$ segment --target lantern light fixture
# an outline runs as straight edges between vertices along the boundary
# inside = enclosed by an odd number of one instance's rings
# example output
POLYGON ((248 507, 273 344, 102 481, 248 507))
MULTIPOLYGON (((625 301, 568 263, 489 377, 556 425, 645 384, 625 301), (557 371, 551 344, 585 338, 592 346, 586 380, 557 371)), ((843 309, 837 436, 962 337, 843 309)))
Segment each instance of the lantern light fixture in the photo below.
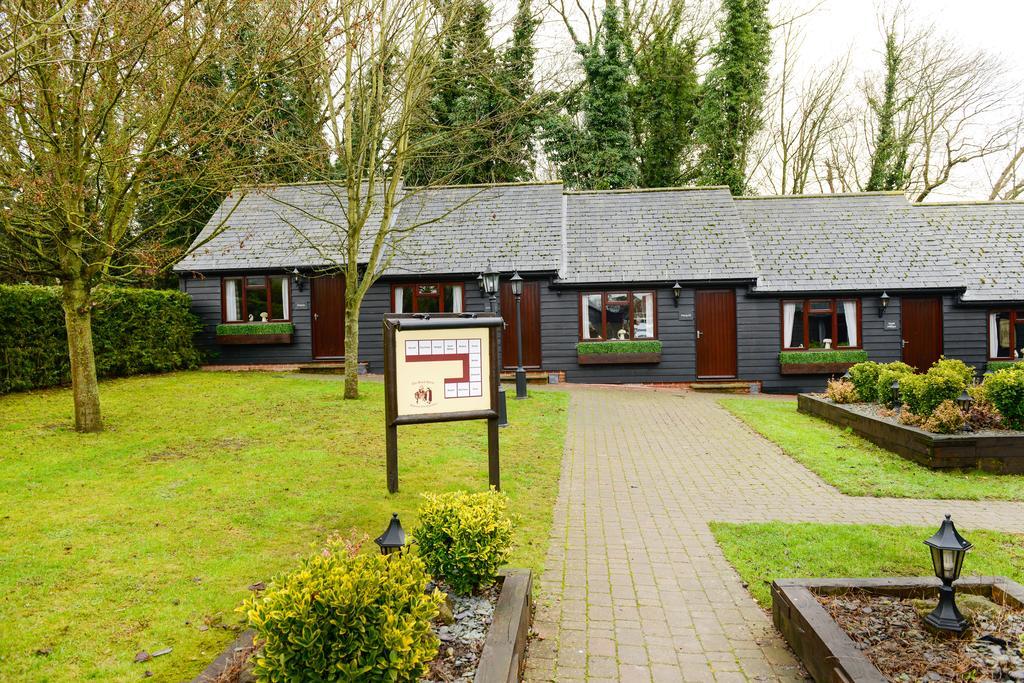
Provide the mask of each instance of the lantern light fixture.
POLYGON ((841 376, 841 379, 845 381, 850 381, 852 380, 852 376, 849 371, 849 369, 847 369, 845 373, 841 376))
POLYGON ((951 519, 951 515, 947 514, 937 533, 923 542, 929 547, 935 575, 942 581, 939 591, 939 602, 934 611, 924 618, 927 623, 940 630, 962 633, 969 627, 968 622, 955 605, 955 590, 952 584, 960 577, 965 555, 974 546, 958 533, 951 519))
POLYGON ((523 286, 523 278, 519 274, 516 270, 510 280, 513 295, 518 296, 522 296, 523 286))
POLYGON ((890 301, 890 297, 887 292, 883 291, 879 298, 879 317, 883 317, 886 311, 890 301))
POLYGON ((899 380, 894 380, 890 386, 892 398, 891 401, 891 407, 895 409, 901 405, 900 396, 900 385, 899 380))
POLYGON ((974 400, 970 395, 966 389, 965 389, 956 400, 957 404, 961 410, 965 413, 969 411, 974 400))
POLYGON ((683 291, 683 288, 677 280, 672 287, 672 293, 674 298, 674 302, 677 308, 683 291))
POLYGON ((389 555, 393 553, 401 553, 406 544, 406 534, 401 524, 397 513, 393 513, 391 520, 385 532, 375 539, 383 555, 389 555))

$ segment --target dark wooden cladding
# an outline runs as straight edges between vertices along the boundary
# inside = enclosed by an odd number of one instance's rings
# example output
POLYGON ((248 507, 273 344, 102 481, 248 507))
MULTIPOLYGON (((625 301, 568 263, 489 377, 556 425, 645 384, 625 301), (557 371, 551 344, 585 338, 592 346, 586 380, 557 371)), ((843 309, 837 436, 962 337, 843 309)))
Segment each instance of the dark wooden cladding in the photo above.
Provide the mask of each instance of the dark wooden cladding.
POLYGON ((280 334, 221 335, 216 336, 218 344, 227 345, 263 345, 288 344, 292 343, 293 335, 288 333, 280 334))
POLYGON ((731 290, 698 290, 695 294, 695 320, 697 329, 696 352, 696 375, 700 378, 722 378, 735 377, 737 373, 737 340, 735 291, 731 290))
POLYGON ((311 278, 312 300, 311 312, 312 322, 312 352, 314 358, 337 358, 345 355, 344 336, 345 285, 342 277, 335 275, 311 278))
POLYGON ((940 297, 902 297, 902 319, 903 361, 922 372, 926 370, 943 355, 943 328, 942 301, 940 297))
MULTIPOLYGON (((540 305, 540 284, 535 281, 523 282, 523 292, 521 298, 521 315, 523 327, 523 366, 527 369, 537 369, 541 367, 541 328, 540 305)), ((506 369, 515 369, 518 365, 515 300, 510 283, 506 281, 501 283, 500 298, 500 312, 505 324, 501 340, 501 357, 502 367, 506 369)))
POLYGON ((781 363, 779 372, 783 375, 841 375, 851 368, 856 363, 781 363))

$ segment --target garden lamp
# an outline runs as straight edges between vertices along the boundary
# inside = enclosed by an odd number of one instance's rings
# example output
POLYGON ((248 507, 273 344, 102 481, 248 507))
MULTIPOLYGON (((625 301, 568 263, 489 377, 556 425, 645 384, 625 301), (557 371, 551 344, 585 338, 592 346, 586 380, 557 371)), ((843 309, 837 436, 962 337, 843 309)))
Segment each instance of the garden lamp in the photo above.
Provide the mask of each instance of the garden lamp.
POLYGON ((387 528, 383 534, 375 539, 383 555, 389 555, 396 552, 400 553, 405 546, 406 533, 402 527, 397 513, 393 513, 392 518, 387 528))
POLYGON ((935 610, 924 618, 926 622, 938 629, 960 633, 967 629, 968 623, 955 604, 955 590, 952 585, 960 576, 965 555, 973 546, 957 532, 949 514, 945 514, 945 518, 937 532, 924 542, 930 549, 935 575, 943 582, 939 590, 939 601, 935 610))
POLYGON ((488 295, 490 304, 489 308, 491 312, 494 312, 495 299, 498 292, 500 273, 494 270, 492 266, 488 264, 487 270, 481 274, 482 279, 483 291, 488 295))
POLYGON ((526 372, 522 362, 523 352, 521 304, 523 289, 523 279, 516 270, 510 280, 511 289, 515 299, 515 311, 517 362, 517 367, 515 372, 516 386, 516 399, 522 400, 528 397, 526 372))
POLYGON ((900 385, 898 380, 894 380, 890 385, 892 397, 892 403, 891 407, 895 409, 900 406, 900 398, 899 393, 900 389, 900 385))
POLYGON ((672 287, 672 292, 674 299, 674 301, 677 308, 681 297, 683 289, 679 282, 677 280, 672 287))
POLYGON ((890 297, 887 292, 883 291, 879 298, 879 317, 883 317, 887 308, 889 304, 890 297))
POLYGON ((956 400, 957 404, 964 413, 969 411, 973 402, 973 399, 970 395, 966 388, 956 400))
POLYGON ((852 378, 852 376, 848 369, 842 376, 841 379, 845 381, 850 381, 852 378))

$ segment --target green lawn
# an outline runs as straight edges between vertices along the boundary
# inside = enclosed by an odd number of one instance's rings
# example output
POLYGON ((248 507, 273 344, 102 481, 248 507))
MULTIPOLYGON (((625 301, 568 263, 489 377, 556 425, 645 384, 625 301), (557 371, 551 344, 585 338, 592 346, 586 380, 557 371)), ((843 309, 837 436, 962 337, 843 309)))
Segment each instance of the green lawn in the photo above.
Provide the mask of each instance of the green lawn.
POLYGON ((962 471, 933 471, 874 445, 851 432, 814 417, 798 413, 795 401, 766 398, 727 398, 719 400, 720 404, 763 436, 777 444, 782 450, 845 494, 865 496, 985 500, 1024 500, 1024 476, 991 474, 976 470, 962 471))
MULTIPOLYGON (((483 421, 403 427, 399 431, 401 493, 389 497, 385 486, 382 384, 364 382, 360 401, 342 401, 342 382, 310 376, 190 372, 103 382, 100 389, 107 431, 89 436, 70 430, 70 391, 52 390, 0 397, 0 681, 137 680, 149 669, 158 681, 179 681, 196 675, 232 638, 241 618, 235 611, 251 585, 290 568, 332 531, 379 534, 395 510, 412 529, 420 492, 487 488, 486 431, 483 421), (170 647, 174 652, 144 664, 133 664, 134 654, 170 647)), ((513 564, 540 569, 550 527, 565 430, 567 394, 533 389, 529 401, 509 401, 511 426, 501 431, 503 488, 521 518, 513 564)))
MULTIPOLYGON (((711 528, 726 557, 749 586, 749 590, 762 607, 770 608, 770 583, 778 578, 808 578, 914 576, 933 576, 931 560, 923 541, 934 533, 940 520, 932 528, 775 522, 742 524, 712 523, 711 528)), ((960 529, 961 533, 976 546, 965 559, 964 575, 1004 575, 1018 581, 1024 580, 1024 535, 960 529)))

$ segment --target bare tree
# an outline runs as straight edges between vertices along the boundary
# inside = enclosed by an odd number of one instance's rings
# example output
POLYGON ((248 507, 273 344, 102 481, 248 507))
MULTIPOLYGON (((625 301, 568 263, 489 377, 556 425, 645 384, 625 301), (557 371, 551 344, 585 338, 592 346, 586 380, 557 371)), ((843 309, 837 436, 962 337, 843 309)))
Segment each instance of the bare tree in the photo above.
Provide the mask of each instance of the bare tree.
MULTIPOLYGON (((266 27, 304 18, 290 0, 213 0, 201 4, 186 0, 99 0, 56 8, 48 0, 24 0, 0 5, 0 25, 7 29, 0 38, 0 269, 60 283, 67 331, 76 429, 95 432, 102 427, 91 327, 95 288, 135 266, 127 256, 149 236, 135 227, 134 216, 141 200, 162 191, 168 153, 178 145, 214 148, 245 127, 247 102, 234 99, 218 101, 202 116, 183 116, 184 104, 191 98, 207 95, 203 82, 210 64, 228 48, 226 27, 234 13, 257 2, 266 27)), ((211 162, 197 182, 232 170, 211 162)), ((285 30, 278 46, 282 51, 291 43, 285 30)))
POLYGON ((1008 200, 1017 199, 1024 196, 1024 110, 1022 110, 1017 120, 1009 132, 1008 137, 1010 144, 1007 150, 1010 159, 1003 161, 998 174, 992 182, 991 192, 988 196, 989 200, 1008 200))

